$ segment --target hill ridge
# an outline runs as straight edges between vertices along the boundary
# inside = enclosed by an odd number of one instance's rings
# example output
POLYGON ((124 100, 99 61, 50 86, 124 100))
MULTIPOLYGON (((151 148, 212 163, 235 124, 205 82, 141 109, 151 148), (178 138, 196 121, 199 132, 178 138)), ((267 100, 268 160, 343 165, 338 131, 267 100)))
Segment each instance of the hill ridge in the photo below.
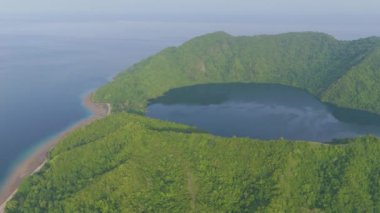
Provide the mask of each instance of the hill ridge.
MULTIPOLYGON (((161 52, 138 63, 116 77, 114 81, 99 89, 95 95, 96 101, 112 103, 114 111, 123 111, 143 113, 148 100, 156 97, 173 88, 198 84, 215 83, 249 82, 254 83, 276 83, 301 88, 329 103, 343 107, 364 110, 380 114, 380 103, 374 102, 369 104, 359 100, 354 103, 327 94, 334 94, 338 92, 330 92, 331 87, 354 67, 361 66, 372 66, 364 63, 372 63, 373 72, 380 72, 380 67, 373 61, 364 60, 371 56, 371 52, 380 46, 380 38, 372 37, 350 41, 341 41, 328 34, 317 32, 295 32, 272 35, 240 36, 233 36, 223 32, 216 32, 196 37, 177 47, 166 48, 161 52)), ((339 89, 339 96, 358 96, 358 94, 349 94, 339 89)), ((365 94, 373 91, 368 90, 358 92, 365 94)), ((356 85, 350 81, 344 84, 356 85)), ((380 92, 380 87, 374 90, 380 92)))

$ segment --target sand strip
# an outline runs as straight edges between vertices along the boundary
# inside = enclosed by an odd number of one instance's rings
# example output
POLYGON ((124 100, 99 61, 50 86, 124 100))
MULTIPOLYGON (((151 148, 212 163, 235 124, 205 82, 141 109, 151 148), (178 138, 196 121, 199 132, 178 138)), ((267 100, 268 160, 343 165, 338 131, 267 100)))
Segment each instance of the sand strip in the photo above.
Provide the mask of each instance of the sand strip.
POLYGON ((9 201, 16 192, 18 187, 24 178, 40 170, 43 166, 47 159, 47 156, 50 150, 67 135, 75 130, 88 124, 95 120, 103 118, 111 113, 111 109, 110 104, 99 104, 91 102, 91 94, 83 100, 86 107, 92 111, 93 115, 86 119, 82 120, 75 124, 67 130, 61 133, 54 139, 47 143, 37 150, 16 168, 8 178, 4 187, 0 194, 0 213, 4 213, 5 206, 7 201, 9 201))

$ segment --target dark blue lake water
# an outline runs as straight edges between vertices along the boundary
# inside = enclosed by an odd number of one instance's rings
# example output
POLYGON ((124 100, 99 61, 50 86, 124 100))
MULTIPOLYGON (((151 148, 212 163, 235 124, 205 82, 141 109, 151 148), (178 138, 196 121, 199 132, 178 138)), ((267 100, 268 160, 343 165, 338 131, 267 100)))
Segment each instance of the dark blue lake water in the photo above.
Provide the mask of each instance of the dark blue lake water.
POLYGON ((234 136, 264 139, 275 139, 279 138, 328 142, 337 139, 359 136, 369 134, 380 136, 380 116, 361 111, 339 108, 321 103, 319 100, 302 90, 281 85, 263 84, 209 84, 173 89, 161 97, 151 101, 147 111, 147 116, 164 120, 168 120, 193 126, 205 131, 218 135, 230 137, 234 136))
MULTIPOLYGON (((107 82, 118 72, 146 57, 151 55, 168 46, 177 45, 195 36, 206 33, 221 30, 237 35, 247 35, 275 33, 294 31, 320 31, 330 33, 342 39, 352 39, 366 36, 379 35, 378 28, 359 22, 351 22, 344 19, 345 25, 339 21, 332 23, 330 18, 325 18, 318 21, 306 21, 295 24, 294 20, 304 20, 291 18, 285 19, 275 19, 271 16, 255 18, 238 17, 230 21, 228 17, 222 19, 218 18, 198 17, 194 20, 190 18, 182 21, 178 18, 164 17, 158 20, 144 16, 139 17, 90 15, 9 15, 0 14, 0 188, 4 179, 18 163, 24 159, 35 149, 74 123, 88 116, 89 112, 81 105, 83 95, 107 82)), ((246 103, 242 103, 241 108, 244 109, 246 103)), ((173 105, 174 108, 182 105, 173 105)), ((202 105, 195 105, 202 108, 202 105)))

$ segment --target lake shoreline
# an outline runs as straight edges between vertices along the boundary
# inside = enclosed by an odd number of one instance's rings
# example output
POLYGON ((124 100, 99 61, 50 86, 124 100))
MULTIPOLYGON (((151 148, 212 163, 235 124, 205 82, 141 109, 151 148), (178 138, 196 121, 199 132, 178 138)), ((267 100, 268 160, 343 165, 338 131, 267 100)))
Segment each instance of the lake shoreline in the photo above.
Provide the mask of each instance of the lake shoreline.
POLYGON ((89 124, 94 121, 105 117, 111 113, 111 108, 110 104, 94 103, 91 98, 92 93, 84 98, 83 103, 85 107, 91 111, 92 115, 89 117, 81 120, 74 124, 66 130, 58 134, 58 136, 43 145, 34 152, 23 161, 15 168, 7 179, 3 188, 0 194, 0 213, 3 213, 5 209, 6 203, 13 197, 22 181, 27 177, 39 171, 43 167, 47 160, 48 154, 55 146, 57 144, 69 134, 78 129, 89 124))

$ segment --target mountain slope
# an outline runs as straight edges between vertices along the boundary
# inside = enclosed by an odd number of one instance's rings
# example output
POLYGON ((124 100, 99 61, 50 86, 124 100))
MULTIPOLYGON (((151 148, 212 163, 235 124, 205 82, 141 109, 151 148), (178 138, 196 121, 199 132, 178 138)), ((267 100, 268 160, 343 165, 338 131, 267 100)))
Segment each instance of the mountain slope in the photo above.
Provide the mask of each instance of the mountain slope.
POLYGON ((380 206, 380 156, 380 141, 372 137, 367 137, 349 140, 344 144, 326 145, 317 143, 295 142, 282 140, 272 141, 263 141, 240 138, 223 138, 197 132, 192 128, 177 124, 155 120, 140 116, 124 114, 115 114, 107 118, 96 122, 75 132, 59 144, 53 151, 47 164, 41 171, 29 178, 22 185, 15 196, 7 205, 7 212, 159 212, 280 212, 284 211, 295 212, 315 211, 340 212, 377 212, 380 206))
MULTIPOLYGON (((379 94, 373 94, 374 98, 367 100, 358 99, 355 105, 341 99, 351 97, 349 91, 336 89, 333 85, 344 77, 346 73, 355 68, 360 70, 369 66, 370 61, 376 61, 375 48, 380 47, 379 38, 370 38, 353 41, 339 41, 326 34, 309 32, 247 37, 234 37, 222 32, 218 32, 193 39, 177 48, 169 48, 135 65, 127 71, 122 73, 112 82, 103 87, 96 92, 95 99, 100 102, 111 102, 115 111, 124 111, 143 112, 148 100, 159 96, 173 88, 205 83, 248 82, 277 83, 302 88, 330 103, 350 108, 360 109, 380 113, 378 98, 379 94)), ((358 87, 360 93, 371 93, 371 82, 363 82, 366 86, 362 92, 358 87)), ((379 73, 379 69, 374 65, 372 72, 379 73)), ((355 73, 367 75, 363 70, 355 73)), ((364 76, 368 78, 373 76, 364 76)))
POLYGON ((362 63, 360 63, 348 70, 347 73, 338 80, 332 84, 326 92, 322 96, 323 101, 335 103, 336 105, 343 106, 349 106, 353 108, 361 109, 379 113, 380 111, 380 49, 379 47, 375 49, 363 59, 362 63))

